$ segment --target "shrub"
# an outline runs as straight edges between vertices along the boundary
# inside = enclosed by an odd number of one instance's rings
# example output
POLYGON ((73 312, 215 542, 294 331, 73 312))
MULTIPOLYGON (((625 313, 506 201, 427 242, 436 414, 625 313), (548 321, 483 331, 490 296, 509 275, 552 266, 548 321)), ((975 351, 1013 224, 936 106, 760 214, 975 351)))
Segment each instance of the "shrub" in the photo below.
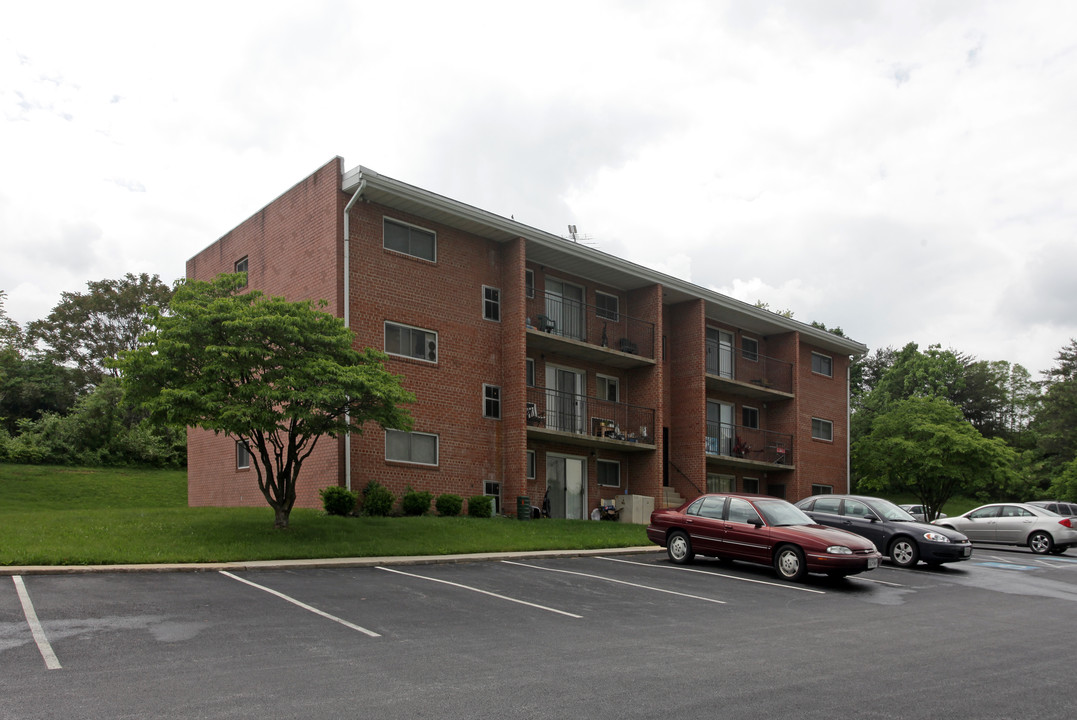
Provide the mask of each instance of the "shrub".
POLYGON ((443 516, 458 516, 462 510, 463 504, 463 497, 453 494, 443 494, 438 496, 435 502, 435 506, 439 514, 443 516))
POLYGON ((433 497, 432 493, 425 491, 416 491, 408 486, 402 499, 402 509, 404 514, 410 516, 419 516, 424 514, 429 511, 433 497))
POLYGON ((319 490, 321 496, 325 512, 329 515, 345 516, 350 514, 354 511, 358 498, 358 494, 343 487, 339 486, 331 486, 319 490))
POLYGON ((492 497, 483 495, 473 496, 468 499, 468 515, 471 517, 488 518, 492 516, 493 503, 492 502, 492 497))
POLYGON ((363 491, 363 500, 362 509, 365 514, 371 516, 387 516, 391 513, 395 498, 391 491, 386 488, 376 481, 371 481, 363 491))

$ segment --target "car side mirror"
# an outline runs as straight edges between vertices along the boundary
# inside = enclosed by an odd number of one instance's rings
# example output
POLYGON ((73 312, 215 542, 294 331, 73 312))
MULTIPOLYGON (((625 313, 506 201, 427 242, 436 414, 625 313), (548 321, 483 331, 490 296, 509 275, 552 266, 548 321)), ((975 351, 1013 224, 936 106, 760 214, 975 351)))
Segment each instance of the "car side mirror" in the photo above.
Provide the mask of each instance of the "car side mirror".
POLYGON ((760 518, 756 517, 756 518, 745 521, 749 524, 752 525, 757 529, 763 526, 763 522, 760 518))

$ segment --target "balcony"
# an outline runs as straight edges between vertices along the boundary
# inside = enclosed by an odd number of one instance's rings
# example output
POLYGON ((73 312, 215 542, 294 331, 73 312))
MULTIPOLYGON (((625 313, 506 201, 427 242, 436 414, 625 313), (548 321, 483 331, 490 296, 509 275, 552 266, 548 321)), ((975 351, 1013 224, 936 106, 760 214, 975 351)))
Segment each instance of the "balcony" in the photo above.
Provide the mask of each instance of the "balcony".
POLYGON ((750 352, 707 340, 706 346, 706 380, 708 389, 748 397, 773 400, 793 399, 792 387, 793 367, 791 363, 754 352, 750 352))
POLYGON ((536 297, 527 301, 527 315, 528 319, 527 342, 530 348, 582 358, 613 367, 630 368, 655 364, 655 323, 548 293, 536 293, 536 297))
POLYGON ((783 470, 793 470, 792 459, 792 435, 724 423, 708 422, 705 448, 708 464, 726 465, 748 469, 783 470))
POLYGON ((650 451, 655 449, 655 409, 599 399, 562 391, 540 388, 528 388, 526 412, 527 418, 528 437, 591 447, 604 447, 630 452, 650 451))

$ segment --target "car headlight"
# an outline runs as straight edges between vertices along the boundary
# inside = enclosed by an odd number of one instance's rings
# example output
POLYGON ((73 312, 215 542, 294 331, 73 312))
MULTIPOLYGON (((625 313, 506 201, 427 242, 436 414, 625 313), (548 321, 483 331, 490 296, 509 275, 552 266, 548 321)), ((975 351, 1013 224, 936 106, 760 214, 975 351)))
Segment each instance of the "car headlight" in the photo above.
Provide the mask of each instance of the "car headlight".
POLYGON ((833 554, 850 555, 854 553, 850 548, 843 546, 831 546, 826 549, 826 553, 833 554))
POLYGON ((942 534, 935 532, 928 532, 924 534, 924 538, 929 541, 945 543, 951 542, 949 538, 942 534))

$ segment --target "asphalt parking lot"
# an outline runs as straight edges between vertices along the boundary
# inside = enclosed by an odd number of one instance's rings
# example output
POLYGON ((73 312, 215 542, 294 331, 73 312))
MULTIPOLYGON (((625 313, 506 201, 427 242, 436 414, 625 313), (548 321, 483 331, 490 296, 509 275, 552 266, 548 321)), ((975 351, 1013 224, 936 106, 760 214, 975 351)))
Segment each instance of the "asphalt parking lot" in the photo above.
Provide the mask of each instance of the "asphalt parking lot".
POLYGON ((812 577, 802 586, 782 582, 767 568, 702 560, 687 568, 673 567, 661 553, 377 567, 176 573, 110 573, 0 576, 0 718, 339 718, 530 718, 539 717, 636 718, 728 715, 885 718, 1024 718, 1068 710, 1070 627, 1077 614, 1077 556, 1036 556, 1025 550, 979 546, 971 561, 935 569, 902 570, 889 566, 841 581, 812 577))

